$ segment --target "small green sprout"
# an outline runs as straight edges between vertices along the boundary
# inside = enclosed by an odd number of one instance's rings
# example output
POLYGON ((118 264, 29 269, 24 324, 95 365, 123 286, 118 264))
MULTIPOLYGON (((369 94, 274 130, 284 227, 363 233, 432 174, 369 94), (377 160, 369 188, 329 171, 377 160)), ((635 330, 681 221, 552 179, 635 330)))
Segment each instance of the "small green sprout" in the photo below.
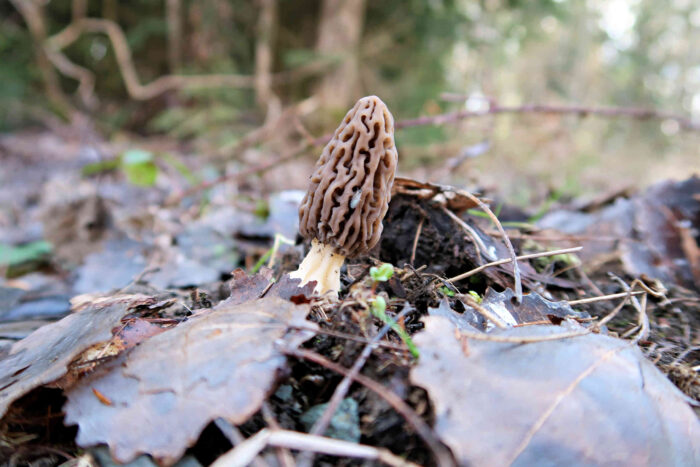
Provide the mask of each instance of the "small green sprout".
POLYGON ((443 286, 439 289, 442 294, 448 297, 453 297, 455 296, 455 292, 446 286, 443 286))
POLYGON ((276 233, 274 239, 273 245, 258 261, 253 267, 250 272, 253 274, 257 273, 263 265, 267 262, 267 267, 270 268, 274 267, 275 258, 281 244, 294 245, 294 241, 287 238, 280 233, 276 233))
POLYGON ((392 264, 388 263, 383 263, 381 266, 377 267, 374 266, 370 268, 370 276, 374 282, 385 282, 389 280, 393 276, 394 272, 394 268, 392 264))
POLYGON ((471 290, 467 293, 479 304, 481 304, 483 300, 483 298, 476 292, 472 290, 471 290))
POLYGON ((129 182, 135 185, 145 187, 149 187, 154 185, 159 171, 158 167, 154 162, 154 154, 148 151, 140 149, 130 149, 123 153, 121 157, 121 167, 125 174, 129 182))
POLYGON ((376 296, 370 303, 370 309, 372 314, 386 324, 389 324, 392 330, 394 330, 404 342, 415 359, 419 357, 419 352, 406 330, 390 317, 386 313, 386 300, 381 296, 376 296))

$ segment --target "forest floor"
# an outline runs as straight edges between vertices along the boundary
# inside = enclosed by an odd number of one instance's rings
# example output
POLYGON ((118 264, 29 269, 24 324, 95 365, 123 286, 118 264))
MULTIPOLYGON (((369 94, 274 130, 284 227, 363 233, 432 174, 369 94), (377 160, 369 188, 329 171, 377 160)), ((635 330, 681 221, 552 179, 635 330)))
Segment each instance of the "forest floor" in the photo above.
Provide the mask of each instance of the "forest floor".
MULTIPOLYGON (((641 191, 615 189, 596 198, 553 203, 546 212, 530 212, 491 202, 498 224, 464 190, 411 179, 397 179, 380 243, 369 256, 348 260, 342 271, 340 297, 318 297, 285 275, 301 262, 304 246, 297 237, 297 210, 303 191, 282 189, 285 177, 305 180, 313 167, 308 161, 291 161, 262 176, 229 179, 182 197, 190 185, 203 182, 194 178, 193 162, 169 147, 167 152, 129 150, 116 143, 85 146, 79 137, 40 132, 0 138, 0 354, 0 458, 9 465, 113 465, 114 460, 142 465, 228 465, 359 464, 364 459, 392 464, 527 464, 537 458, 556 459, 559 464, 599 463, 622 453, 636 465, 700 463, 700 246, 700 178, 662 182, 641 191), (518 300, 518 283, 526 294, 518 300), (121 159, 100 156, 102 150, 121 159)), ((499 192, 478 193, 480 199, 500 199, 499 192)))

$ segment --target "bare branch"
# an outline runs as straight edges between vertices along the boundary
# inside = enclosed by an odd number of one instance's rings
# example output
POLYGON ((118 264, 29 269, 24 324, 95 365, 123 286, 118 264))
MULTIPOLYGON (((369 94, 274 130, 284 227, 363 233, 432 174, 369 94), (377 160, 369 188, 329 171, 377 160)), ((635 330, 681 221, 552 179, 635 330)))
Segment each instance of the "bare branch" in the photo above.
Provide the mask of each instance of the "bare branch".
MULTIPOLYGON (((124 32, 116 22, 106 19, 82 18, 72 23, 60 32, 47 40, 47 45, 53 52, 58 52, 74 42, 84 33, 101 33, 107 35, 114 50, 118 66, 126 87, 127 91, 132 98, 138 100, 149 100, 166 92, 186 88, 208 88, 223 87, 252 88, 255 84, 255 77, 249 75, 227 74, 192 75, 165 75, 145 85, 141 84, 135 67, 130 49, 124 32)), ((333 64, 328 60, 318 60, 292 70, 271 75, 272 83, 283 82, 304 77, 322 72, 333 64)))
MULTIPOLYGON (((648 108, 630 107, 606 107, 575 105, 526 104, 519 106, 502 106, 491 100, 489 107, 482 111, 463 110, 436 115, 420 117, 396 122, 396 129, 428 125, 438 125, 455 122, 461 120, 499 114, 554 114, 563 115, 570 114, 585 117, 591 115, 609 118, 624 117, 642 120, 654 119, 659 120, 672 120, 677 122, 682 129, 693 131, 700 131, 700 122, 695 122, 683 115, 648 108)), ((465 101, 468 96, 447 95, 449 100, 465 101)))
POLYGON ((14 6, 22 16, 25 21, 35 43, 36 56, 39 69, 41 73, 49 100, 55 107, 60 112, 69 117, 72 117, 75 111, 61 89, 58 77, 51 65, 46 49, 43 45, 45 43, 47 35, 47 29, 44 20, 43 7, 29 0, 10 0, 14 6))
POLYGON ((176 72, 180 68, 182 56, 182 35, 181 0, 167 0, 166 5, 166 16, 168 28, 168 52, 169 68, 171 72, 176 72))
MULTIPOLYGON (((454 277, 447 279, 450 282, 455 282, 469 277, 489 267, 495 266, 512 262, 513 258, 504 258, 485 264, 454 277)), ((517 256, 516 257, 517 260, 531 259, 535 258, 555 256, 555 255, 573 253, 581 250, 584 248, 579 246, 580 247, 575 247, 542 252, 517 256)))

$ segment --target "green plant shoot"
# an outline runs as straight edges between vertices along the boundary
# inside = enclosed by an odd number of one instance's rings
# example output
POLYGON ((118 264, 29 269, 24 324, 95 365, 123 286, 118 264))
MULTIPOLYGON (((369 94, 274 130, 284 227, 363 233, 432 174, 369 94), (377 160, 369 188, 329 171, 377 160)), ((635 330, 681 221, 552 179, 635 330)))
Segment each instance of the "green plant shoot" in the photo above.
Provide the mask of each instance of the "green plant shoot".
POLYGON ((385 282, 389 280, 393 276, 394 272, 394 268, 392 264, 388 263, 384 263, 378 267, 372 266, 370 269, 370 276, 374 282, 385 282))
POLYGON ((386 302, 382 296, 377 296, 371 301, 370 306, 371 313, 385 324, 389 324, 392 330, 397 333, 406 345, 414 358, 419 358, 419 351, 408 334, 407 331, 394 320, 386 314, 386 302))
POLYGON ((467 293, 479 304, 481 304, 483 300, 483 298, 476 292, 472 290, 471 290, 467 293))

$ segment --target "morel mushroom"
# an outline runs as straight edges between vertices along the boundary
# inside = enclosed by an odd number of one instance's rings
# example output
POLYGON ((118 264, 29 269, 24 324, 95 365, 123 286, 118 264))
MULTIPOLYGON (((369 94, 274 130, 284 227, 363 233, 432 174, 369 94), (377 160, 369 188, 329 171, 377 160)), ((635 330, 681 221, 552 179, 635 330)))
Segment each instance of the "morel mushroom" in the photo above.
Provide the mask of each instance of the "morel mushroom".
POLYGON ((340 288, 340 269, 346 257, 355 257, 366 253, 378 243, 383 228, 382 221, 387 211, 398 158, 394 140, 394 126, 393 117, 383 102, 376 95, 361 98, 346 115, 330 141, 325 147, 311 178, 309 187, 299 209, 300 229, 302 236, 312 241, 311 248, 298 270, 289 275, 294 278, 300 278, 303 284, 316 280, 315 292, 321 294, 328 292, 337 293, 340 288))

